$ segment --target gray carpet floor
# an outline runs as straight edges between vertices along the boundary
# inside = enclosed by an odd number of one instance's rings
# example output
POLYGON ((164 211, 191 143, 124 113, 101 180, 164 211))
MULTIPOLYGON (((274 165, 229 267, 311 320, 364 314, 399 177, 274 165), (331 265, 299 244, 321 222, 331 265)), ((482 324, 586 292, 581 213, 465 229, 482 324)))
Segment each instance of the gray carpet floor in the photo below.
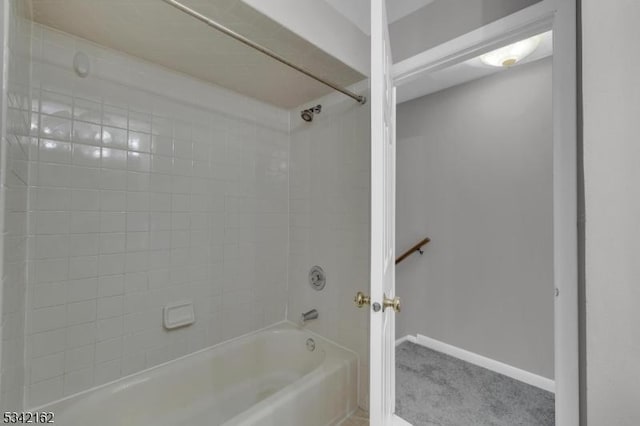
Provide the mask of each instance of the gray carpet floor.
POLYGON ((396 413, 415 426, 431 425, 446 426, 467 426, 471 425, 492 426, 554 426, 555 405, 554 394, 472 364, 409 342, 405 342, 396 347, 396 413))

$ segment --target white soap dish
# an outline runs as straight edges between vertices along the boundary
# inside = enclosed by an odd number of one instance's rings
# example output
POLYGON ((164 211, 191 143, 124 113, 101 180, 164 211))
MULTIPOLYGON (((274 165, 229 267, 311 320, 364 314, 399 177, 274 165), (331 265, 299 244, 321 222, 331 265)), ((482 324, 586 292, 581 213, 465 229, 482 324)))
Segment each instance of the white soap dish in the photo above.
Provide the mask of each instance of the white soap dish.
POLYGON ((163 309, 163 319, 164 327, 169 330, 187 326, 195 322, 195 316, 194 305, 192 301, 183 301, 165 305, 163 309))

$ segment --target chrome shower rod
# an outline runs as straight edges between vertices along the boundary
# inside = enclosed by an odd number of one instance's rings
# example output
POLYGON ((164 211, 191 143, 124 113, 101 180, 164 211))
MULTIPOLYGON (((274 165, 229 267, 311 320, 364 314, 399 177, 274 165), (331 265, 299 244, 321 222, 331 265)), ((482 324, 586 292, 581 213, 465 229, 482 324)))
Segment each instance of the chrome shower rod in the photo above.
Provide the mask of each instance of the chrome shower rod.
POLYGON ((213 28, 258 51, 319 82, 354 99, 361 104, 366 104, 366 97, 359 95, 344 88, 330 81, 316 75, 304 68, 295 64, 267 48, 251 40, 204 15, 175 0, 161 0, 170 5, 213 28))

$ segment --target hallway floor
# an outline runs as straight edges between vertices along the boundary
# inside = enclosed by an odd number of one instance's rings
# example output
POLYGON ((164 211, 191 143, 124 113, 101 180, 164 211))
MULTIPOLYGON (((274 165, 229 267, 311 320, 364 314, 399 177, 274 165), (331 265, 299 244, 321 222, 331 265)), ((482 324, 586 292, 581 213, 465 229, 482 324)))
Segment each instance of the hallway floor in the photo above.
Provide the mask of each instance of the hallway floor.
POLYGON ((486 369, 409 342, 405 342, 396 347, 396 413, 400 416, 416 426, 436 425, 441 426, 554 426, 555 401, 553 394, 486 369))

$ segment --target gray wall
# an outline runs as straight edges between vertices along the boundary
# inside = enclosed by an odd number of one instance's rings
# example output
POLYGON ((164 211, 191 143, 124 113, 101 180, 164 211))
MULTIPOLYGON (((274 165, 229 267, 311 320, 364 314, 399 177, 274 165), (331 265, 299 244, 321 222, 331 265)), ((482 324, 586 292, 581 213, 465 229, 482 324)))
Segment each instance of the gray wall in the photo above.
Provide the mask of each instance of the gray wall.
POLYGON ((584 149, 586 216, 587 375, 588 423, 592 426, 606 425, 633 426, 640 424, 640 310, 640 186, 640 61, 637 44, 640 37, 640 3, 636 0, 617 0, 604 2, 599 0, 583 0, 583 53, 584 149))
POLYGON ((549 378, 553 378, 552 165, 551 59, 545 59, 402 104, 398 109, 397 198, 397 252, 402 251, 424 236, 432 238, 423 257, 413 256, 397 267, 397 293, 405 302, 402 314, 397 316, 397 335, 421 334, 549 378))
POLYGON ((394 62, 400 61, 439 44, 476 29, 540 1, 539 0, 437 0, 435 2, 393 23, 389 28, 394 62))

